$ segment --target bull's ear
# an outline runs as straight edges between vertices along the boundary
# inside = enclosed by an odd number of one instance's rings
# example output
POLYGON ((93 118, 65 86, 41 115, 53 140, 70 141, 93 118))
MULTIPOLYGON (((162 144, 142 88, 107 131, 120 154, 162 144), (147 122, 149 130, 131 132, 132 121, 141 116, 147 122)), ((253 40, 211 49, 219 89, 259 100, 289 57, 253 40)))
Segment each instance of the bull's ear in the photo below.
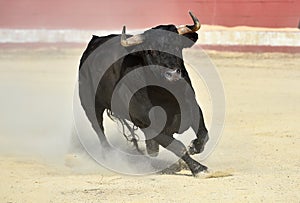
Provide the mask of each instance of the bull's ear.
POLYGON ((194 45, 198 39, 198 34, 195 32, 191 32, 193 33, 188 33, 181 35, 190 39, 190 40, 189 42, 184 44, 184 48, 188 48, 194 45))

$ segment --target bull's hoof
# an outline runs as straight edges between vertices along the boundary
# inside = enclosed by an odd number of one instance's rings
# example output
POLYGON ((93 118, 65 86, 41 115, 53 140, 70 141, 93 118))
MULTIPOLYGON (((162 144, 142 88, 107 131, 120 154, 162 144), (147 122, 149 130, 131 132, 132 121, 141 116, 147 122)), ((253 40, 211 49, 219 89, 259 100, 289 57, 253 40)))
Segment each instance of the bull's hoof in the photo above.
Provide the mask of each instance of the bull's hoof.
POLYGON ((158 156, 159 150, 159 145, 155 140, 151 139, 144 141, 146 142, 146 146, 147 152, 149 156, 154 157, 158 156))
POLYGON ((198 174, 207 172, 208 171, 208 167, 207 167, 203 165, 199 164, 199 165, 195 167, 192 169, 191 170, 191 171, 194 177, 195 175, 195 178, 198 174))
POLYGON ((188 153, 191 155, 198 154, 204 151, 204 144, 198 141, 198 139, 194 139, 196 140, 192 140, 192 141, 188 147, 188 153))

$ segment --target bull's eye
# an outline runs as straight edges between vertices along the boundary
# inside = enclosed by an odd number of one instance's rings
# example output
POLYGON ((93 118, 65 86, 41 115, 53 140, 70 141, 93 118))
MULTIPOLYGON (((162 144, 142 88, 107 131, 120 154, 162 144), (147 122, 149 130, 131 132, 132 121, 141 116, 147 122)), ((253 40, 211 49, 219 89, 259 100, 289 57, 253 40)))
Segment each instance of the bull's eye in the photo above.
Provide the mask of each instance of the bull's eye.
POLYGON ((178 70, 177 68, 176 73, 180 74, 180 72, 181 72, 179 68, 178 70))
POLYGON ((158 56, 158 51, 153 50, 149 50, 148 54, 149 52, 149 56, 150 55, 155 57, 158 56))

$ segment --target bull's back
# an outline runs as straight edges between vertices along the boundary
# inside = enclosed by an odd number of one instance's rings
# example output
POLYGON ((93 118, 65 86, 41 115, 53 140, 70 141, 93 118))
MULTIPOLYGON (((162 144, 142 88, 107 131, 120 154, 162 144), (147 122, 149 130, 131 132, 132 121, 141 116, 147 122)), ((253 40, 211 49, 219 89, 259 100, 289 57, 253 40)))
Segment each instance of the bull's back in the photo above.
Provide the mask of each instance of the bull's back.
POLYGON ((110 39, 114 38, 115 37, 119 35, 110 35, 101 37, 94 35, 93 36, 84 52, 83 52, 82 56, 80 60, 79 70, 80 70, 83 64, 92 52, 97 48, 110 39))

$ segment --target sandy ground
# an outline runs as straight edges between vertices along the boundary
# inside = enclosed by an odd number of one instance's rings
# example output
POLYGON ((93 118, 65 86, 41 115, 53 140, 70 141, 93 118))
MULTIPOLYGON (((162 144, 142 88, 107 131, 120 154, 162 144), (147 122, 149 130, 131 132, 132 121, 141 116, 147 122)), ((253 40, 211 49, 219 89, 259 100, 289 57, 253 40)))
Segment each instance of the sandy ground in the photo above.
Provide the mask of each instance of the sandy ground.
MULTIPOLYGON (((82 162, 65 164, 69 138, 72 124, 72 95, 78 62, 81 51, 76 49, 61 50, 51 49, 49 50, 1 50, 0 59, 1 122, 0 135, 1 142, 0 157, 0 202, 155 202, 159 201, 172 202, 300 202, 300 147, 300 90, 300 55, 278 54, 225 53, 209 52, 209 56, 217 67, 223 81, 226 97, 226 120, 222 137, 214 152, 203 162, 214 172, 220 171, 213 176, 192 177, 189 171, 183 171, 175 175, 153 175, 136 177, 117 174, 103 169, 87 161, 83 167, 82 162)), ((195 50, 188 53, 194 55, 195 50)))

